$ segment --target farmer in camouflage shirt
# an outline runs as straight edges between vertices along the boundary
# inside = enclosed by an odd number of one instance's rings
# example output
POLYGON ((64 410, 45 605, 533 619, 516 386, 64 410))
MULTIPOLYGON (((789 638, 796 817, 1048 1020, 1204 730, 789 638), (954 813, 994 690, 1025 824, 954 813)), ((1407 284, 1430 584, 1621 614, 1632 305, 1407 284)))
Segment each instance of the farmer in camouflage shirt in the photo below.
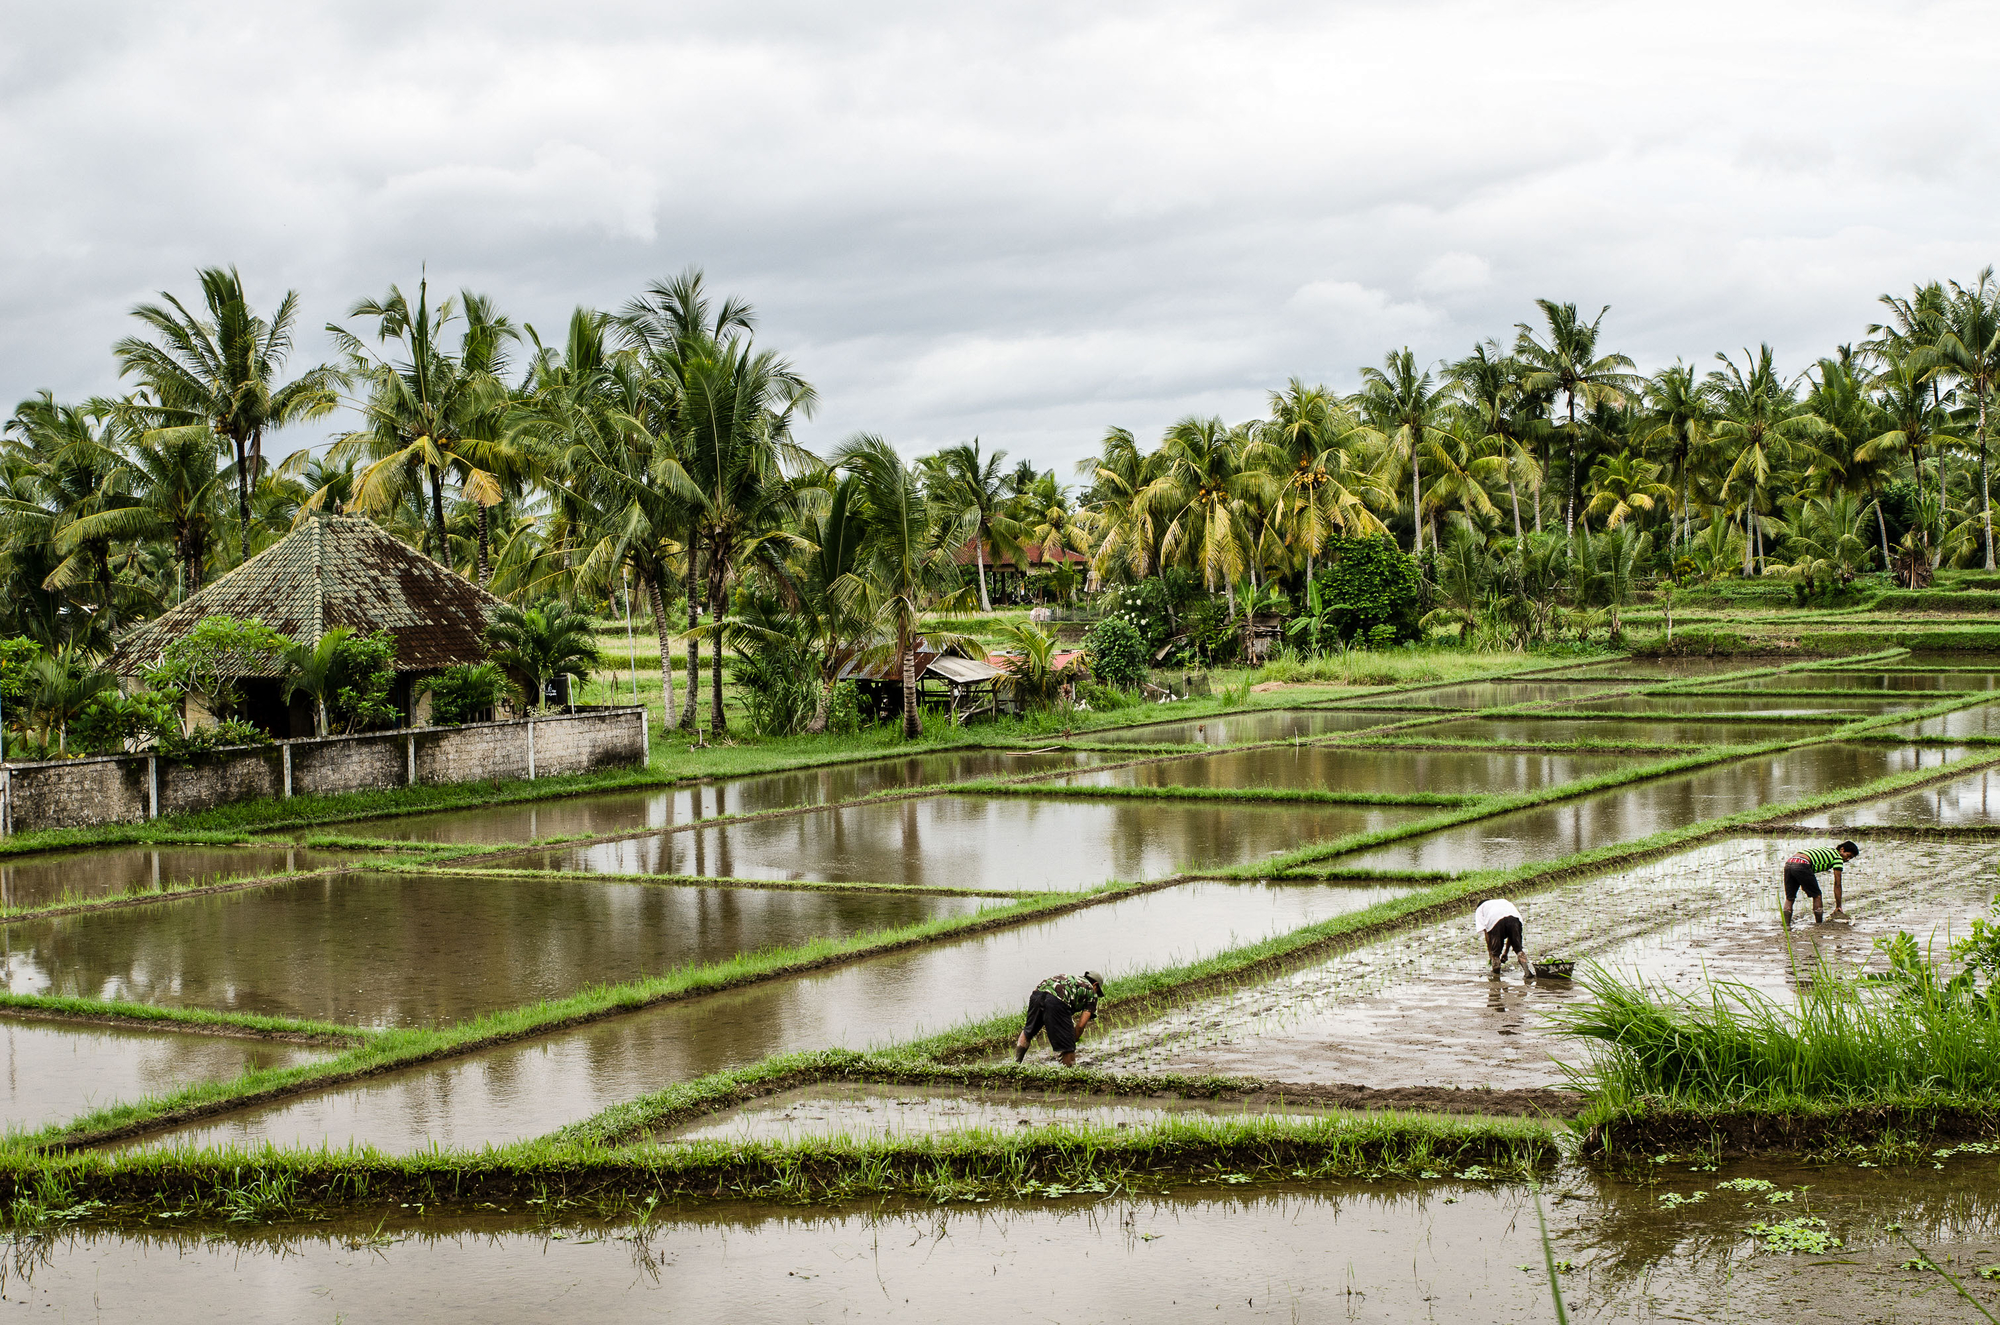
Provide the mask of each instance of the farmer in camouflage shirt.
POLYGON ((1103 992, 1103 979, 1098 974, 1086 971, 1082 977, 1060 974, 1046 979, 1035 988, 1028 1001, 1025 1026, 1016 1041, 1016 1062, 1023 1061, 1034 1036, 1046 1029, 1051 1048, 1060 1055, 1064 1066, 1074 1066, 1077 1033, 1092 1019, 1103 992))

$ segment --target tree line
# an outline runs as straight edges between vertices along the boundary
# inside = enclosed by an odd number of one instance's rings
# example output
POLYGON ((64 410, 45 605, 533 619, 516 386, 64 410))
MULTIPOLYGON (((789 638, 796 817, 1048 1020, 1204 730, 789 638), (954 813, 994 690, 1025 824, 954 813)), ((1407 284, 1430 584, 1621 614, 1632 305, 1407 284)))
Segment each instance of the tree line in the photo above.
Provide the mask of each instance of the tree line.
POLYGON ((1435 363, 1396 348, 1348 394, 1293 378, 1253 421, 1184 417, 1151 443, 1113 426, 1071 483, 968 441, 907 463, 884 438, 862 433, 817 456, 795 437, 818 397, 790 360, 758 343, 752 306, 711 293, 698 269, 656 283, 615 311, 577 308, 559 339, 512 320, 484 295, 391 286, 329 325, 337 361, 293 367, 301 304, 295 291, 259 312, 234 268, 201 271, 198 296, 142 303, 113 351, 117 389, 78 403, 37 394, 7 420, 0 476, 0 629, 71 656, 100 656, 123 627, 183 598, 322 510, 369 516, 411 545, 525 608, 552 598, 602 611, 635 605, 659 633, 667 719, 690 726, 723 730, 721 651, 770 694, 792 677, 791 722, 823 728, 839 666, 870 649, 896 662, 915 727, 913 646, 939 607, 993 605, 993 561, 1044 567, 1032 591, 1062 599, 1088 588, 1157 585, 1168 619, 1193 588, 1228 624, 1262 609, 1324 614, 1310 591, 1317 569, 1362 538, 1388 538, 1419 562, 1438 624, 1523 644, 1546 635, 1555 585, 1586 607, 1603 583, 1785 574, 1822 601, 1877 569, 1919 586, 1940 566, 1995 565, 1988 445, 2000 358, 2000 287, 1988 271, 1880 298, 1879 320, 1796 376, 1780 372, 1769 344, 1643 375, 1609 340, 1607 315, 1544 299, 1512 332, 1435 363), (277 453, 276 437, 312 422, 335 426, 331 447, 277 453), (685 675, 669 670, 668 639, 684 640, 685 675))

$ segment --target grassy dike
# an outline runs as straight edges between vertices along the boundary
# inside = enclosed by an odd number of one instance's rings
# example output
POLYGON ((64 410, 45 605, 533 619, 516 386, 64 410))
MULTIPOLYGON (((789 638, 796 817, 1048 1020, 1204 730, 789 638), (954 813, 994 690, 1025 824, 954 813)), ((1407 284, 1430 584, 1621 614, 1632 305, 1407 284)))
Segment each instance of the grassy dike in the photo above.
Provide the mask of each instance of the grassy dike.
POLYGON ((611 1149, 583 1142, 533 1141, 471 1153, 429 1152, 399 1157, 364 1151, 162 1151, 122 1157, 89 1152, 53 1157, 0 1150, 0 1223, 22 1231, 183 1218, 217 1218, 240 1224, 305 1219, 338 1210, 410 1206, 426 1211, 498 1210, 546 1220, 564 1211, 645 1221, 665 1203, 747 1200, 801 1204, 903 1195, 932 1201, 1018 1199, 1174 1185, 1203 1177, 1231 1182, 1389 1177, 1470 1182, 1531 1178, 1558 1159, 1557 1139, 1547 1126, 1520 1119, 1456 1119, 1334 1115, 1304 1120, 1172 1116, 1144 1129, 1068 1126, 876 1140, 841 1137, 778 1143, 699 1143, 682 1146, 611 1149))

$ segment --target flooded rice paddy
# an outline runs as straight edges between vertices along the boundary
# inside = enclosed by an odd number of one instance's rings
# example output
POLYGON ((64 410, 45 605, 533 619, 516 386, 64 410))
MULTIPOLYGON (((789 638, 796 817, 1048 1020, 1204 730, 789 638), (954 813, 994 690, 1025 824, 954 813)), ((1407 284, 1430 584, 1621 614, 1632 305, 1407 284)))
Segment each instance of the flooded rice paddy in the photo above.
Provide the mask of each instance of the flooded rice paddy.
POLYGON ((1814 826, 1855 826, 2000 825, 2000 769, 1988 768, 1958 778, 1931 784, 1894 796, 1836 808, 1800 818, 1799 823, 1814 826))
MULTIPOLYGON (((795 1141, 808 1138, 897 1138, 981 1130, 1013 1133, 1019 1128, 1100 1127, 1116 1130, 1149 1126, 1171 1115, 1234 1116, 1273 1116, 1269 1109, 1178 1098, 1101 1098, 1047 1090, 990 1089, 977 1090, 839 1082, 799 1088, 719 1112, 649 1139, 667 1143, 704 1141, 795 1141)), ((1289 1108, 1283 1116, 1302 1117, 1327 1111, 1289 1108)))
POLYGON ((1742 680, 1732 684, 1746 689, 1827 690, 1872 690, 1925 692, 1987 690, 2000 688, 2000 673, 1982 671, 1878 670, 1847 670, 1814 669, 1801 671, 1786 671, 1742 680))
POLYGON ((1478 709, 1534 703, 1558 702, 1586 698, 1616 683, 1580 681, 1532 680, 1526 681, 1480 682, 1448 686, 1344 702, 1351 705, 1370 704, 1395 706, 1478 709))
POLYGON ((1735 760, 1467 823, 1335 858, 1333 864, 1366 871, 1439 870, 1458 872, 1550 860, 1579 851, 1640 839, 1661 831, 1861 784, 1894 773, 1944 767, 1968 754, 1966 747, 1907 747, 1831 742, 1735 760))
POLYGON ((1767 696, 1754 693, 1712 694, 1683 692, 1668 694, 1634 694, 1587 700, 1564 706, 1564 712, 1573 713, 1758 714, 1766 716, 1827 715, 1842 719, 1910 711, 1928 702, 1920 697, 1879 699, 1834 695, 1823 699, 1794 696, 1767 696))
POLYGON ((1559 785, 1643 762, 1640 756, 1559 753, 1411 750, 1300 744, 1172 758, 1103 771, 1074 774, 1060 779, 1061 785, 1141 787, 1257 787, 1398 794, 1428 793, 1461 795, 1508 794, 1559 785))
POLYGON ((845 763, 654 790, 583 795, 553 800, 359 821, 340 825, 342 833, 363 837, 455 843, 509 843, 561 836, 598 836, 672 826, 719 816, 765 812, 848 800, 877 793, 980 778, 1006 778, 1087 766, 1105 757, 1080 751, 970 750, 923 756, 845 763))
POLYGON ((12 908, 39 907, 72 900, 84 901, 241 879, 341 867, 365 858, 354 853, 281 846, 136 846, 101 849, 30 854, 0 859, 0 905, 12 908))
POLYGON ((1422 808, 1333 805, 1284 805, 957 795, 940 795, 819 810, 506 857, 506 866, 524 869, 881 883, 1027 891, 1074 891, 1116 880, 1138 880, 1259 861, 1298 846, 1412 821, 1434 811, 1422 808))
POLYGON ((2000 704, 1988 703, 1975 705, 1890 728, 1889 734, 1929 739, 1946 739, 1968 736, 2000 736, 2000 704))
POLYGON ((1756 745, 1802 738, 1798 724, 1775 722, 1715 722, 1552 716, 1544 717, 1465 718, 1410 728, 1398 733, 1403 739, 1441 742, 1470 741, 1518 744, 1560 744, 1587 740, 1656 747, 1695 747, 1707 745, 1756 745))
POLYGON ((1369 711, 1325 710, 1267 710, 1218 714, 1205 718, 1076 733, 1074 740, 1096 744, 1238 744, 1295 739, 1367 729, 1400 720, 1396 715, 1369 711))
POLYGON ((841 937, 972 912, 981 901, 957 896, 630 885, 565 876, 495 878, 365 873, 282 883, 264 889, 200 896, 101 914, 16 922, 0 929, 5 988, 12 993, 105 998, 381 1027, 443 1025, 511 1007, 818 937, 841 937))
MULTIPOLYGON (((256 1228, 231 1225, 60 1233, 13 1246, 4 1294, 39 1318, 119 1322, 198 1319, 218 1325, 275 1320, 464 1322, 717 1320, 1546 1322, 1554 1319, 1535 1198, 1525 1186, 1445 1169, 1430 1179, 1242 1184, 1242 1174, 1145 1190, 984 1204, 906 1201, 818 1209, 747 1202, 664 1210, 644 1225, 514 1211, 391 1211, 386 1217, 256 1228)), ((1571 1320, 1789 1322, 1826 1319, 1920 1325, 1978 1319, 1936 1272, 1918 1266, 1910 1243, 1958 1277, 1987 1312, 2000 1307, 2000 1288, 1976 1273, 2000 1260, 1994 1160, 1960 1156, 1914 1168, 1813 1167, 1745 1162, 1696 1173, 1674 1165, 1637 1177, 1566 1166, 1551 1172, 1540 1195, 1559 1283, 1571 1320), (1785 1220, 1823 1220, 1828 1252, 1792 1255, 1749 1230, 1785 1220)))
POLYGON ((1019 1011, 1036 982, 1059 971, 1099 970, 1110 978, 1185 962, 1406 894, 1409 888, 1205 883, 1175 886, 1029 923, 620 1016, 554 1036, 369 1080, 358 1085, 227 1117, 147 1144, 254 1142, 344 1146, 354 1141, 402 1152, 437 1144, 475 1146, 539 1135, 626 1100, 712 1072, 748 1065, 776 1053, 831 1047, 864 1048, 933 1034, 966 1021, 1019 1011))
MULTIPOLYGON (((1516 964, 1495 980, 1467 916, 1459 915, 1133 1026, 1111 1020, 1102 1038, 1085 1037, 1078 1060, 1105 1069, 1246 1075, 1285 1082, 1507 1088, 1559 1086, 1566 1080, 1557 1060, 1582 1062, 1588 1051, 1551 1035, 1548 1014, 1587 996, 1576 981, 1525 977, 1516 964)), ((1905 930, 1942 944, 1987 911, 2000 878, 2000 848, 1872 839, 1845 877, 1847 919, 1814 925, 1805 899, 1789 932, 1779 917, 1781 863, 1801 841, 1752 838, 1727 840, 1518 897, 1529 956, 1577 958, 1680 994, 1698 995, 1712 980, 1783 994, 1820 959, 1849 970, 1884 964, 1873 942, 1905 930)))
POLYGON ((292 1066, 324 1056, 334 1050, 256 1039, 166 1031, 147 1031, 6 1017, 0 1019, 0 1130, 27 1130, 62 1122, 103 1106, 163 1095, 196 1082, 229 1080, 251 1070, 292 1066))

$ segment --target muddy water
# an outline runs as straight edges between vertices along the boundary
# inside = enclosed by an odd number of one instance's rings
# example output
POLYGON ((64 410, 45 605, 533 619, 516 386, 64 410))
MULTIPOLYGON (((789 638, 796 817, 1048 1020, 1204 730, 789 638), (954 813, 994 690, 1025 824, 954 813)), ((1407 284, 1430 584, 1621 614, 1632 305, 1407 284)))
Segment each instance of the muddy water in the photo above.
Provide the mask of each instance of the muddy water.
POLYGON ((848 935, 974 911, 983 903, 973 898, 608 884, 573 876, 501 879, 359 874, 159 903, 153 906, 9 925, 0 930, 5 986, 12 993, 97 997, 383 1027, 444 1025, 502 1008, 559 998, 596 984, 614 983, 822 936, 848 935))
POLYGON ((593 836, 671 826, 699 819, 829 803, 885 791, 980 778, 1008 777, 1090 765, 1104 757, 1086 752, 1022 752, 973 750, 913 757, 842 764, 655 790, 599 794, 485 808, 361 821, 338 826, 342 833, 377 838, 464 843, 525 842, 553 836, 593 836))
POLYGON ((1062 779, 1065 784, 1096 786, 1137 786, 1276 787, 1360 792, 1466 794, 1511 793, 1570 782, 1641 762, 1642 756, 1554 753, 1400 750, 1371 747, 1293 745, 1177 758, 1119 769, 1073 775, 1062 779))
POLYGON ((62 1024, 0 1017, 0 1130, 31 1129, 62 1121, 115 1102, 132 1102, 202 1081, 231 1079, 253 1069, 291 1066, 325 1056, 335 1050, 241 1038, 62 1024))
POLYGON ((1400 720, 1395 714, 1357 711, 1311 710, 1264 710, 1221 713, 1209 717, 1079 733, 1075 740, 1097 744, 1235 744, 1294 739, 1370 728, 1400 720))
POLYGON ((1567 711, 1598 713, 1647 712, 1681 714, 1758 714, 1772 717, 1802 715, 1828 715, 1850 720, 1855 715, 1875 715, 1908 711, 1921 706, 1924 701, 1918 698, 1878 699, 1833 696, 1822 700, 1789 696, 1762 697, 1754 694, 1720 695, 1678 693, 1662 695, 1638 694, 1588 700, 1565 707, 1567 711))
POLYGON ((1036 982, 1058 971, 1098 970, 1110 977, 1183 962, 1403 895, 1406 889, 1194 883, 1088 908, 1051 919, 614 1018, 539 1042, 504 1046, 466 1059, 411 1070, 348 1088, 234 1116, 147 1143, 252 1141, 345 1145, 351 1140, 401 1152, 437 1143, 473 1146, 542 1134, 625 1100, 704 1074, 746 1065, 776 1053, 836 1046, 857 1047, 901 1041, 1019 1008, 1036 982))
MULTIPOLYGON (((1242 1073, 1280 1081, 1357 1083, 1374 1086, 1551 1086, 1565 1079, 1555 1060, 1582 1061, 1587 1050, 1551 1037, 1546 1014, 1586 995, 1573 981, 1524 978, 1517 966, 1495 980, 1486 969, 1484 945, 1472 931, 1467 913, 1277 979, 1190 1006, 1143 1026, 1115 1027, 1088 1052, 1094 1065, 1129 1070, 1242 1073)), ((1737 838, 1518 898, 1529 956, 1575 956, 1685 994, 1699 994, 1711 980, 1749 986, 1782 997, 1818 956, 1846 969, 1883 965, 1872 941, 1904 930, 1942 941, 1988 910, 2000 848, 1872 840, 1845 879, 1848 920, 1814 925, 1805 898, 1788 933, 1777 916, 1781 863, 1797 841, 1737 838)))
POLYGON ((1902 747, 1830 743, 1738 760, 1477 821, 1333 859, 1340 867, 1370 870, 1465 870, 1513 866, 1648 836, 1663 830, 1864 783, 1889 774, 1923 768, 1940 768, 1966 754, 1965 747, 1902 747))
POLYGON ((1578 699, 1601 692, 1609 683, 1548 681, 1479 682, 1411 692, 1403 691, 1350 702, 1382 706, 1401 705, 1420 707, 1480 709, 1529 703, 1578 699))
POLYGON ((1465 718, 1413 728, 1399 734, 1403 739, 1433 741, 1475 740, 1528 744, 1569 742, 1588 739, 1665 747, 1760 744, 1799 738, 1799 727, 1775 722, 1713 722, 1592 718, 1465 718))
POLYGON ((1750 689, 1786 689, 1871 690, 1927 692, 2000 689, 2000 674, 1985 672, 1904 671, 1886 670, 1829 671, 1815 669, 1808 671, 1789 671, 1742 680, 1737 686, 1750 689))
POLYGON ((2000 704, 1979 704, 1938 716, 1926 718, 1890 729, 1893 734, 1935 739, 1977 735, 1982 736, 2000 735, 2000 704))
POLYGON ((510 868, 871 882, 1036 891, 1075 890, 1263 859, 1304 844, 1410 821, 1434 810, 1397 807, 1039 799, 945 795, 815 811, 507 858, 510 868))
POLYGON ((1955 780, 1930 785, 1889 798, 1830 810, 1802 818, 1799 822, 1817 826, 1880 825, 1979 825, 2000 823, 2000 770, 1986 769, 1955 780))
POLYGON ((1622 658, 1548 674, 1548 679, 1566 679, 1587 680, 1609 677, 1658 677, 1676 679, 1717 676, 1763 668, 1766 664, 1754 659, 1719 658, 1676 658, 1654 659, 1622 658))
POLYGON ((73 898, 80 900, 153 891, 162 888, 341 866, 365 858, 352 853, 291 847, 223 846, 214 847, 148 846, 24 855, 0 860, 0 904, 10 907, 41 906, 73 898))
MULTIPOLYGON (((861 1083, 827 1083, 782 1093, 716 1114, 653 1138, 662 1141, 789 1141, 812 1137, 905 1137, 981 1130, 1010 1133, 1026 1128, 1091 1126, 1120 1130, 1151 1125, 1170 1115, 1240 1116, 1250 1112, 1242 1106, 1172 1098, 1102 1098, 1043 1091, 996 1089, 957 1092, 941 1087, 884 1086, 861 1083)), ((1284 1116, 1307 1116, 1304 1110, 1288 1110, 1284 1116)))
MULTIPOLYGON (((1190 1183, 1135 1193, 996 1204, 902 1202, 823 1208, 738 1203, 665 1212, 646 1229, 510 1211, 474 1216, 391 1210, 337 1223, 65 1233, 16 1247, 5 1292, 37 1318, 110 1322, 429 1321, 500 1325, 532 1321, 1134 1321, 1549 1322, 1553 1317, 1535 1201, 1524 1186, 1465 1179, 1446 1169, 1431 1180, 1289 1184, 1190 1183)), ((1740 1163, 1699 1174, 1669 1165, 1638 1183, 1571 1166, 1554 1172, 1541 1199, 1569 1318, 1784 1323, 1814 1318, 1930 1325, 1978 1318, 1935 1272, 1899 1268, 1914 1255, 1891 1225, 1959 1276, 1987 1312, 2000 1308, 2000 1289, 1972 1272, 2000 1260, 1993 1160, 1959 1155, 1937 1169, 1821 1168, 1740 1163), (1784 1218, 1822 1218, 1841 1246, 1830 1256, 1772 1253, 1747 1228, 1784 1218)))

